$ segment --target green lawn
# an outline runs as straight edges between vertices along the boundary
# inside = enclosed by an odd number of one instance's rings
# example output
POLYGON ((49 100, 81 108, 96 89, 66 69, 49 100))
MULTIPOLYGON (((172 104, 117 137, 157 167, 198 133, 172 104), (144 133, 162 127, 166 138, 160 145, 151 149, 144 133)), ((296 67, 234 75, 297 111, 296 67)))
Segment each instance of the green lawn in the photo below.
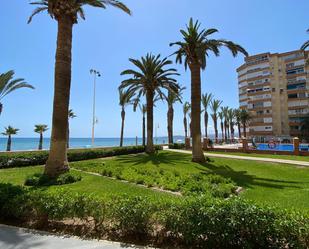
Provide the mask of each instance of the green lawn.
MULTIPOLYGON (((184 176, 192 176, 193 182, 201 175, 208 176, 215 174, 219 175, 225 178, 231 178, 236 184, 245 188, 245 192, 241 194, 242 197, 260 203, 265 203, 279 206, 283 208, 303 210, 309 213, 309 168, 304 168, 282 164, 219 158, 212 157, 211 162, 204 164, 191 163, 191 155, 164 151, 160 151, 158 155, 150 156, 144 154, 120 156, 109 158, 70 163, 71 167, 94 172, 117 175, 121 178, 136 180, 137 175, 140 179, 141 183, 148 184, 156 178, 153 177, 158 177, 156 183, 161 184, 165 184, 169 183, 171 187, 177 187, 182 186, 182 181, 184 176)), ((131 195, 144 195, 153 198, 180 198, 173 195, 154 191, 130 184, 124 183, 118 180, 112 180, 98 176, 93 176, 82 173, 83 181, 64 186, 55 186, 50 188, 64 188, 73 191, 94 193, 103 196, 124 193, 131 195)), ((9 182, 15 184, 23 184, 25 177, 34 173, 42 171, 42 167, 36 167, 20 168, 0 170, 0 182, 9 182)), ((219 179, 214 178, 216 182, 219 179)), ((199 186, 193 186, 195 189, 199 186)))
MULTIPOLYGON (((43 192, 57 188, 67 189, 73 192, 87 193, 91 193, 103 197, 110 197, 115 195, 124 194, 134 196, 146 196, 155 199, 164 199, 177 198, 170 194, 163 193, 138 186, 98 176, 93 176, 88 174, 77 172, 71 171, 75 174, 82 175, 82 181, 71 184, 60 186, 54 186, 46 188, 42 188, 43 192)), ((0 183, 10 183, 18 185, 23 185, 26 176, 42 172, 42 166, 37 166, 33 167, 17 168, 10 169, 6 169, 0 170, 0 183)))
POLYGON ((233 155, 241 156, 254 157, 272 158, 277 159, 281 159, 292 160, 309 162, 309 156, 303 156, 285 155, 278 155, 260 154, 249 153, 231 152, 220 152, 206 151, 206 153, 216 154, 233 155))
MULTIPOLYGON (((283 208, 291 208, 309 210, 309 168, 303 168, 282 164, 229 159, 211 157, 212 162, 202 165, 190 162, 191 156, 186 154, 167 152, 160 152, 157 156, 148 156, 143 154, 137 155, 120 156, 112 159, 102 159, 73 163, 70 165, 86 171, 101 172, 105 169, 118 169, 123 178, 129 179, 135 175, 138 170, 141 172, 156 172, 164 171, 177 172, 177 174, 184 174, 201 173, 206 175, 215 174, 232 179, 236 184, 245 188, 245 190, 241 197, 261 203, 266 203, 279 206, 283 208)), ((147 183, 147 173, 144 178, 147 183)))

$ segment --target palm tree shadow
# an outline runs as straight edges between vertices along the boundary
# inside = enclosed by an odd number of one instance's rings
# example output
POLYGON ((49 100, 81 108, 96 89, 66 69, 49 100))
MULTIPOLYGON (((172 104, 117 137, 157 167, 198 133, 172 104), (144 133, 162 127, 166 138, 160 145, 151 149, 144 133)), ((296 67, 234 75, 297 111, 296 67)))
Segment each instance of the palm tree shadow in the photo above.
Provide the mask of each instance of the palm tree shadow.
POLYGON ((186 157, 183 161, 181 155, 180 155, 176 153, 157 153, 149 155, 144 153, 142 154, 132 155, 120 156, 115 159, 117 162, 122 163, 134 165, 134 166, 139 165, 144 165, 148 163, 151 163, 157 166, 161 164, 162 163, 163 164, 178 165, 181 161, 181 165, 189 163, 186 157))
POLYGON ((202 163, 198 165, 198 169, 202 171, 202 174, 208 175, 212 174, 216 174, 221 176, 225 178, 229 178, 233 181, 239 186, 247 188, 254 188, 254 186, 258 186, 268 188, 282 189, 287 188, 294 188, 298 189, 302 188, 296 185, 302 184, 302 182, 292 181, 280 180, 268 178, 262 178, 255 175, 248 174, 248 172, 243 170, 239 171, 234 170, 230 166, 226 165, 217 165, 210 163, 202 163))

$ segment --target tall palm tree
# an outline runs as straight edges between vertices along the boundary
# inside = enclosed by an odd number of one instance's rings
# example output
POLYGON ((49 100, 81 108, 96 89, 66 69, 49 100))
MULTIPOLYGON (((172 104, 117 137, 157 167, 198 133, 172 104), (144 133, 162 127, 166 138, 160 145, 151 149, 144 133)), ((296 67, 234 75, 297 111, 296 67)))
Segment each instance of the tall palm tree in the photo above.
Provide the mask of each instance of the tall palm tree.
POLYGON ((211 102, 210 107, 212 112, 211 116, 213 120, 214 124, 215 136, 216 143, 218 143, 218 129, 217 125, 218 115, 218 111, 222 103, 222 101, 214 99, 211 102))
POLYGON ((136 94, 138 100, 142 96, 146 96, 147 114, 147 141, 146 152, 150 154, 154 153, 155 151, 153 144, 153 114, 154 102, 157 95, 162 99, 166 98, 166 97, 162 90, 165 89, 169 91, 173 92, 177 94, 180 88, 173 76, 179 75, 175 69, 172 68, 164 69, 168 66, 172 64, 172 62, 166 58, 162 59, 160 55, 156 56, 149 54, 139 60, 135 59, 128 59, 138 70, 129 69, 122 72, 121 75, 128 75, 132 77, 123 81, 118 89, 125 89, 130 93, 136 94))
POLYGON ((25 88, 35 89, 34 88, 32 85, 26 83, 24 79, 20 78, 14 79, 14 71, 12 70, 5 73, 1 74, 0 75, 0 115, 2 114, 3 108, 3 104, 2 102, 3 98, 12 92, 18 89, 25 88))
POLYGON ((135 94, 134 92, 130 92, 124 91, 121 89, 119 91, 119 104, 121 107, 121 121, 122 119, 121 126, 120 144, 120 147, 124 146, 123 145, 124 130, 125 116, 126 115, 125 111, 125 107, 128 105, 133 103, 132 98, 133 98, 135 94))
POLYGON ((224 132, 224 114, 222 111, 218 113, 218 115, 220 119, 220 123, 221 131, 222 140, 223 142, 225 137, 224 132))
POLYGON ((229 134, 229 124, 228 113, 229 107, 221 107, 221 111, 223 112, 224 120, 224 124, 225 138, 225 142, 229 141, 228 140, 229 134))
POLYGON ((227 142, 227 138, 228 122, 228 109, 230 109, 226 106, 223 107, 222 105, 221 110, 222 114, 223 112, 224 121, 223 126, 224 124, 224 138, 225 142, 227 142))
POLYGON ((142 142, 143 146, 146 146, 146 121, 147 107, 144 103, 143 105, 139 105, 140 110, 142 114, 142 142))
POLYGON ((29 24, 35 15, 42 12, 47 11, 51 18, 56 20, 58 25, 57 46, 56 52, 54 94, 53 112, 51 142, 49 156, 45 168, 45 174, 51 177, 56 177, 60 174, 69 170, 67 155, 67 143, 68 117, 71 81, 71 65, 72 37, 73 25, 78 23, 78 17, 85 19, 85 13, 83 7, 90 6, 105 9, 107 5, 110 5, 120 9, 129 14, 131 14, 130 10, 122 3, 117 0, 41 0, 30 3, 37 6, 38 6, 33 12, 28 21, 29 24))
POLYGON ((12 135, 16 135, 18 133, 19 129, 14 128, 11 126, 9 126, 5 128, 5 132, 2 133, 2 135, 8 136, 7 144, 7 148, 6 151, 11 151, 12 138, 11 137, 12 135))
POLYGON ((204 110, 204 116, 205 132, 205 137, 208 137, 208 123, 209 117, 208 112, 208 108, 213 97, 214 96, 210 93, 211 94, 205 93, 207 94, 202 94, 202 95, 201 99, 204 110))
POLYGON ((183 105, 183 114, 184 116, 183 121, 185 134, 185 138, 189 137, 188 136, 188 125, 187 116, 191 109, 191 106, 189 102, 185 102, 183 105))
POLYGON ((234 109, 230 108, 229 107, 228 113, 228 117, 230 129, 230 139, 233 140, 234 138, 234 127, 235 123, 234 122, 235 114, 234 109))
POLYGON ((48 130, 48 126, 43 124, 37 124, 39 125, 35 125, 35 127, 34 132, 39 133, 40 136, 39 141, 38 150, 42 150, 43 148, 43 133, 47 131, 48 130))
POLYGON ((234 110, 235 114, 235 119, 238 130, 238 137, 241 138, 241 109, 236 109, 234 110))
POLYGON ((166 100, 168 106, 167 119, 168 140, 169 145, 170 144, 173 144, 173 128, 174 110, 174 105, 177 101, 178 102, 182 103, 182 92, 183 92, 185 88, 183 87, 179 89, 178 93, 172 92, 173 91, 168 91, 168 94, 166 100))
POLYGON ((246 139, 246 129, 248 124, 251 119, 251 115, 250 114, 247 110, 243 109, 242 108, 240 116, 241 118, 241 123, 243 127, 243 134, 246 139))
POLYGON ((77 116, 73 111, 72 109, 69 109, 68 116, 68 122, 67 137, 67 148, 71 147, 70 146, 70 142, 69 144, 70 138, 70 119, 73 119, 77 117, 77 116))
POLYGON ((203 154, 201 142, 201 125, 200 121, 201 109, 201 69, 205 70, 207 65, 206 61, 211 52, 216 56, 220 56, 220 48, 223 46, 227 47, 232 53, 234 57, 240 52, 246 55, 248 55, 244 48, 230 41, 219 39, 211 39, 210 36, 218 31, 216 29, 200 30, 200 24, 197 20, 195 23, 191 17, 189 24, 186 29, 180 31, 184 40, 169 44, 171 46, 176 45, 180 48, 173 54, 176 54, 176 62, 181 64, 184 60, 185 69, 189 68, 191 72, 191 95, 192 117, 192 122, 193 156, 192 161, 197 162, 205 162, 205 157, 203 154))

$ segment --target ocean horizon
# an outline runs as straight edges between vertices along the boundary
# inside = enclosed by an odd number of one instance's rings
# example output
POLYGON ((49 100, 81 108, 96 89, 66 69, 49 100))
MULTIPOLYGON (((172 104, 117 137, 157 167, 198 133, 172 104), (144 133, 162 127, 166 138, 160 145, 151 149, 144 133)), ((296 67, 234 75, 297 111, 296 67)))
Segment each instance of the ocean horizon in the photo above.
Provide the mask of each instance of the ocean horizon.
MULTIPOLYGON (((36 150, 38 149, 39 139, 38 137, 23 137, 25 138, 17 137, 12 137, 12 151, 21 151, 36 150)), ((94 148, 103 147, 115 147, 119 146, 120 142, 120 138, 95 138, 94 144, 94 148)), ((70 148, 91 148, 92 146, 91 138, 70 138, 70 148)), ((136 145, 136 138, 124 138, 124 146, 132 146, 136 145)), ((154 139, 154 144, 166 144, 169 138, 166 137, 158 137, 154 139)), ((1 136, 0 141, 0 151, 5 151, 7 144, 7 138, 1 136)), ((43 149, 49 149, 50 143, 50 138, 43 138, 43 149)), ((174 136, 174 142, 184 142, 184 136, 174 136)), ((137 144, 142 146, 142 138, 137 138, 137 144)))

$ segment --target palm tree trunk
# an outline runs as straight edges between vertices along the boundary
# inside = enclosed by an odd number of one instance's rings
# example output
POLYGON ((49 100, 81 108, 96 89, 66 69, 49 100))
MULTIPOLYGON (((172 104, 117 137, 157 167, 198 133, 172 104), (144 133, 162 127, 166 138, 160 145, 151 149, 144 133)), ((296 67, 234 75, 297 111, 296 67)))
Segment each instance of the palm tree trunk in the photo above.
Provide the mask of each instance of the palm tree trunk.
POLYGON ((68 120, 68 113, 70 97, 71 77, 71 61, 72 39, 73 21, 69 16, 58 17, 58 25, 57 46, 55 68, 55 76, 54 97, 53 108, 52 129, 50 149, 49 157, 46 164, 44 173, 50 177, 55 177, 69 170, 69 167, 67 157, 67 142, 68 120))
POLYGON ((153 92, 152 92, 149 90, 148 90, 146 95, 147 109, 147 140, 146 153, 151 154, 153 154, 155 151, 153 143, 153 103, 153 92))
POLYGON ((243 132, 245 139, 246 137, 246 125, 247 124, 243 123, 243 132))
POLYGON ((40 134, 39 143, 38 150, 42 150, 43 146, 43 134, 41 131, 40 134))
POLYGON ((147 145, 146 144, 146 136, 145 132, 146 134, 145 119, 145 114, 143 113, 142 128, 142 132, 143 142, 143 146, 147 145))
POLYGON ((124 146, 123 145, 124 128, 125 116, 125 112, 124 107, 122 107, 121 116, 122 121, 121 128, 120 143, 120 147, 124 146))
POLYGON ((241 137, 241 126, 239 122, 237 123, 238 127, 238 135, 240 139, 241 137))
POLYGON ((222 135, 221 133, 222 139, 222 143, 224 140, 224 125, 222 121, 221 122, 221 129, 222 135))
POLYGON ((230 139, 233 140, 234 136, 234 130, 233 123, 230 123, 230 127, 231 135, 230 139))
POLYGON ((208 114, 206 110, 205 111, 204 117, 205 129, 205 136, 207 139, 208 135, 208 114))
POLYGON ((167 118, 167 122, 168 126, 167 124, 168 134, 168 142, 169 144, 173 144, 173 120, 174 112, 173 107, 171 104, 168 108, 167 118))
POLYGON ((227 136, 228 140, 230 137, 230 128, 228 122, 227 124, 227 134, 228 132, 227 136))
POLYGON ((225 138, 225 142, 227 142, 227 124, 225 119, 224 124, 224 128, 225 138))
POLYGON ((11 151, 11 143, 12 143, 11 139, 11 135, 8 136, 7 145, 7 151, 11 151))
POLYGON ((217 122, 217 118, 214 118, 213 122, 214 121, 215 136, 215 140, 217 144, 218 142, 218 133, 217 122))
POLYGON ((201 137, 201 83, 200 66, 198 62, 195 63, 190 65, 191 75, 191 123, 192 127, 191 131, 192 139, 192 152, 193 156, 192 161, 194 162, 203 163, 205 162, 205 158, 202 150, 201 137))
POLYGON ((188 136, 188 130, 187 127, 188 129, 187 124, 187 120, 186 116, 184 116, 183 123, 184 123, 185 137, 186 139, 188 136))

